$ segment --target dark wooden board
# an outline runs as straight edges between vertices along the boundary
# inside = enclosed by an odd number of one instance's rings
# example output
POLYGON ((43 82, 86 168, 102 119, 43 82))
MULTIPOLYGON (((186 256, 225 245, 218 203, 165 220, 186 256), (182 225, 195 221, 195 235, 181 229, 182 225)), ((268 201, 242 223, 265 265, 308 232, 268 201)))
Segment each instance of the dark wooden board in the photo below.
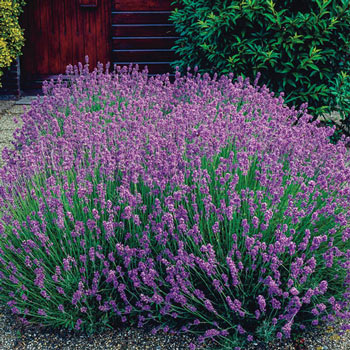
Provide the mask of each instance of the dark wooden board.
POLYGON ((112 12, 112 24, 171 24, 170 20, 169 22, 170 11, 147 11, 143 12, 112 12))
MULTIPOLYGON (((64 6, 62 7, 63 1, 50 0, 49 15, 48 20, 46 24, 49 30, 48 46, 49 50, 49 66, 52 73, 57 73, 61 72, 62 68, 61 52, 60 45, 61 42, 60 37, 60 32, 64 31, 64 6)), ((39 72, 43 74, 46 70, 39 72)))
POLYGON ((175 7, 170 5, 172 1, 166 0, 112 0, 112 5, 113 10, 120 11, 138 11, 142 10, 155 11, 167 11, 171 10, 175 7))
POLYGON ((130 38, 126 37, 122 38, 112 38, 112 45, 113 49, 170 49, 175 45, 176 37, 169 37, 161 38, 163 37, 143 38, 130 38))
POLYGON ((147 25, 149 26, 143 25, 113 25, 112 28, 112 37, 138 37, 142 36, 145 37, 149 36, 156 37, 172 36, 176 36, 176 34, 173 25, 147 25))
POLYGON ((97 35, 97 47, 96 45, 97 53, 97 61, 101 62, 105 64, 110 61, 111 53, 111 1, 102 1, 100 12, 97 16, 98 21, 96 27, 96 32, 102 36, 103 40, 100 40, 97 35))
POLYGON ((49 67, 49 60, 50 62, 49 53, 49 33, 48 26, 50 15, 50 3, 46 0, 37 1, 39 4, 39 8, 34 6, 34 12, 35 16, 32 23, 35 25, 36 33, 40 35, 35 38, 33 45, 35 49, 34 53, 30 59, 34 59, 34 64, 39 61, 41 65, 34 65, 33 70, 33 73, 43 73, 47 71, 49 67), (39 20, 37 23, 35 17, 38 18, 39 16, 39 20))
POLYGON ((84 41, 84 57, 89 55, 89 68, 92 69, 96 66, 96 61, 97 61, 96 57, 97 53, 96 47, 97 43, 96 26, 95 28, 96 20, 96 8, 80 8, 79 12, 81 17, 83 32, 81 39, 84 41))
MULTIPOLYGON (((142 70, 147 64, 149 74, 159 74, 168 73, 166 72, 174 73, 174 70, 171 68, 170 63, 146 62, 148 63, 143 62, 142 63, 138 63, 139 65, 139 71, 143 71, 142 70)), ((115 64, 122 67, 122 66, 129 65, 129 62, 112 62, 115 64)), ((135 66, 135 64, 132 65, 135 66)))
POLYGON ((162 61, 171 61, 175 60, 175 56, 174 51, 166 50, 158 50, 154 51, 146 50, 129 50, 115 51, 115 49, 112 53, 112 61, 128 61, 132 62, 139 61, 157 61, 155 62, 162 61))
MULTIPOLYGON (((59 34, 60 46, 60 58, 62 62, 68 62, 73 63, 73 24, 72 17, 74 6, 74 2, 67 0, 63 0, 62 3, 64 13, 63 24, 63 28, 60 28, 59 34)), ((77 45, 77 43, 74 44, 77 45)))

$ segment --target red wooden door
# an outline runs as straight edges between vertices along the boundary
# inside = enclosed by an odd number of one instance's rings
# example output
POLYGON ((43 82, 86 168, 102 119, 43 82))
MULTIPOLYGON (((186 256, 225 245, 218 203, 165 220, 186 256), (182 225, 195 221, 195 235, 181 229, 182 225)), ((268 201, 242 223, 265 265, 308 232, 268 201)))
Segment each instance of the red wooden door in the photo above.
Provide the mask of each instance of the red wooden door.
POLYGON ((171 48, 178 37, 174 30, 174 26, 169 20, 170 11, 176 7, 171 5, 173 0, 112 0, 112 63, 122 66, 131 63, 138 63, 141 69, 147 64, 150 75, 173 72, 169 64, 176 59, 172 49, 171 48))
POLYGON ((40 85, 43 79, 60 74, 64 74, 67 65, 85 61, 85 55, 89 56, 90 68, 95 68, 98 61, 105 63, 111 60, 110 48, 111 14, 111 0, 30 0, 25 7, 23 15, 21 19, 26 41, 21 58, 21 75, 24 88, 31 86, 36 82, 40 85))

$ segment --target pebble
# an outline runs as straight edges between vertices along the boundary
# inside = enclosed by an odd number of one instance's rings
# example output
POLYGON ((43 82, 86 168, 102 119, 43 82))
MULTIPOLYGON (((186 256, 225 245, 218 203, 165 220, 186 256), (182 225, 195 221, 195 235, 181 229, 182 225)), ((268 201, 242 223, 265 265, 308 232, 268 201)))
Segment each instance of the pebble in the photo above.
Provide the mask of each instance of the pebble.
MULTIPOLYGON (((191 342, 197 346, 195 350, 208 350, 213 349, 213 343, 209 342, 200 345, 194 335, 174 335, 162 333, 151 335, 148 329, 128 328, 116 329, 90 336, 78 334, 68 330, 61 329, 57 330, 49 327, 29 326, 23 326, 15 315, 11 314, 10 310, 4 306, 0 306, 0 350, 122 350, 187 350, 191 342)), ((241 350, 350 350, 350 331, 346 331, 341 336, 337 334, 344 321, 338 320, 331 326, 323 325, 316 327, 311 327, 305 331, 294 335, 292 339, 281 341, 276 340, 267 344, 260 342, 254 342, 241 350)), ((233 350, 226 347, 221 350, 233 350)))

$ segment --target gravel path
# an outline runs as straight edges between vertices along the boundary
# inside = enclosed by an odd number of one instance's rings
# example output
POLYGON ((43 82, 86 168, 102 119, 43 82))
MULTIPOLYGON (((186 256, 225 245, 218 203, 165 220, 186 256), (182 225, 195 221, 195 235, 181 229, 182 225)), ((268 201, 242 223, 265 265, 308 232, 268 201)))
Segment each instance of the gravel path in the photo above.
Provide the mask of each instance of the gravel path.
POLYGON ((0 168, 4 164, 2 158, 2 151, 6 145, 8 147, 12 146, 10 142, 12 138, 13 133, 17 127, 20 127, 20 123, 16 125, 13 121, 13 117, 19 117, 23 112, 23 105, 15 105, 16 101, 10 100, 0 100, 0 168))
MULTIPOLYGON (((209 344, 199 346, 193 337, 186 335, 181 336, 177 335, 163 334, 152 335, 146 330, 134 328, 119 329, 90 337, 75 334, 65 330, 55 330, 47 328, 31 327, 22 327, 20 323, 15 316, 11 314, 7 307, 0 305, 0 350, 83 350, 147 350, 186 350, 191 342, 197 345, 196 349, 211 349, 209 344)), ((337 334, 341 325, 341 320, 331 326, 326 324, 311 328, 297 336, 297 339, 281 342, 275 341, 269 344, 261 344, 253 343, 244 350, 350 350, 350 330, 340 336, 337 334)), ((0 100, 0 168, 3 164, 1 155, 4 147, 12 147, 11 143, 12 135, 16 128, 20 128, 22 124, 20 116, 23 112, 23 105, 16 104, 15 100, 0 100), (17 125, 13 121, 14 116, 20 121, 17 125)))

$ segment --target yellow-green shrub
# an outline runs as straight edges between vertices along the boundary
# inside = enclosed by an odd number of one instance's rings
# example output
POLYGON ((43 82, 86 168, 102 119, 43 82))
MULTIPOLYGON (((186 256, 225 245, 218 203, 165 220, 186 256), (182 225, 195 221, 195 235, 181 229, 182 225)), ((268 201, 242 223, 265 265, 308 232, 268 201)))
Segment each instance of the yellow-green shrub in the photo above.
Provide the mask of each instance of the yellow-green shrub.
MULTIPOLYGON (((2 0, 0 3, 0 79, 3 74, 4 68, 9 67, 13 60, 19 55, 22 48, 24 44, 24 40, 23 31, 20 27, 18 19, 20 14, 22 11, 22 6, 26 3, 22 0, 2 0)), ((0 80, 0 87, 2 86, 0 80)))

